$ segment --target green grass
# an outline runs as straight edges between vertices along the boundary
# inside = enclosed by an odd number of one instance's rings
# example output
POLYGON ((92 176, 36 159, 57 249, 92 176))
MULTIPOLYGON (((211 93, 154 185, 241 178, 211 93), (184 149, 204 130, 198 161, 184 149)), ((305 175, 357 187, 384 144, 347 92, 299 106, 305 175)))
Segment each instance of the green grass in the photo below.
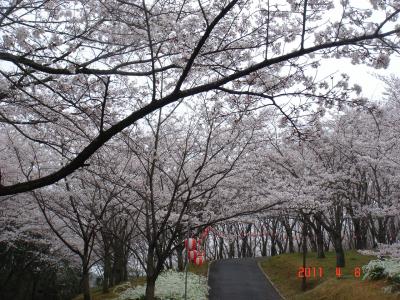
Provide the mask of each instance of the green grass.
POLYGON ((346 267, 341 269, 343 276, 338 280, 336 276, 336 257, 334 252, 328 252, 325 259, 317 259, 315 253, 308 253, 306 267, 316 267, 318 277, 313 279, 314 275, 311 271, 311 277, 307 279, 307 291, 301 292, 301 278, 298 278, 299 269, 302 265, 302 253, 286 254, 264 259, 260 264, 263 269, 284 297, 289 300, 293 299, 297 300, 316 299, 332 300, 341 299, 369 300, 378 299, 386 300, 393 299, 399 299, 400 296, 384 294, 381 288, 387 284, 384 280, 376 281, 362 281, 363 273, 358 279, 354 274, 355 268, 360 268, 376 257, 360 255, 355 251, 346 251, 346 267), (319 267, 323 267, 323 276, 319 279, 318 272, 319 267))

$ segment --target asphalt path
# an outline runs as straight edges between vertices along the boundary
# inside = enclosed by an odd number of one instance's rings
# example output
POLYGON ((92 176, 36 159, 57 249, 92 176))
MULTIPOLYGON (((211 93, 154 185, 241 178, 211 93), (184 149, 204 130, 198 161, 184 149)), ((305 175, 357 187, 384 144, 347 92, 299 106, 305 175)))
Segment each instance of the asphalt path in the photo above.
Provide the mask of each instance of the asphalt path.
POLYGON ((211 264, 209 272, 208 283, 210 287, 209 300, 280 300, 282 299, 257 265, 257 260, 252 258, 247 259, 228 259, 215 261, 211 264))

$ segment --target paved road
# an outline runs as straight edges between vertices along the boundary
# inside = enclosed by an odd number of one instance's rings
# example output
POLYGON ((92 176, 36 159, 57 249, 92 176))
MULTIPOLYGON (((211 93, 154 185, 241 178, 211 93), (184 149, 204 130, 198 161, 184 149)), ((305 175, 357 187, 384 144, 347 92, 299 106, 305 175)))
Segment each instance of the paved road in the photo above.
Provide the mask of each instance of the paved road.
POLYGON ((210 293, 209 300, 281 300, 281 298, 262 272, 257 265, 257 261, 254 259, 227 259, 213 262, 210 267, 208 283, 211 288, 210 293))

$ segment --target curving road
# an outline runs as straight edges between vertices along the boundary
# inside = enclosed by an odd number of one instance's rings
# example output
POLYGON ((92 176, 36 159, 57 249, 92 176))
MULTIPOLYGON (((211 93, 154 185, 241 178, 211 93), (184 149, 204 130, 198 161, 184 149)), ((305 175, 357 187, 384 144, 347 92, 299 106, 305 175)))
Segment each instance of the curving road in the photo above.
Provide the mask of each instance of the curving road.
POLYGON ((257 260, 252 258, 244 259, 228 259, 216 261, 211 264, 209 272, 208 283, 210 287, 209 300, 280 300, 282 299, 257 265, 257 260))

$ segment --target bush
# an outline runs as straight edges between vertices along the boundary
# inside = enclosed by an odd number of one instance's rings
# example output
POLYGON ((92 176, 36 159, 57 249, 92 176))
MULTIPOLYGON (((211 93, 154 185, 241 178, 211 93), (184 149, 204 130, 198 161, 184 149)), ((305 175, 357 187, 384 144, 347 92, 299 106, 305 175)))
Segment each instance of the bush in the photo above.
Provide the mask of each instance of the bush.
MULTIPOLYGON (((162 273, 158 278, 156 282, 155 293, 157 299, 164 300, 179 300, 184 299, 184 295, 185 273, 170 270, 162 273)), ((188 291, 187 299, 194 300, 203 300, 207 299, 208 292, 208 288, 205 277, 188 272, 188 276, 187 293, 188 291)), ((118 300, 135 300, 144 299, 146 287, 145 285, 141 285, 134 288, 129 288, 119 294, 118 300)))
POLYGON ((363 278, 364 279, 378 280, 379 279, 384 278, 385 265, 385 261, 379 260, 372 260, 366 265, 362 267, 364 275, 363 278))
POLYGON ((362 267, 364 274, 363 279, 370 279, 375 280, 383 278, 387 278, 392 284, 392 285, 384 288, 385 293, 392 293, 400 290, 400 259, 386 259, 384 260, 372 260, 366 265, 362 267))

